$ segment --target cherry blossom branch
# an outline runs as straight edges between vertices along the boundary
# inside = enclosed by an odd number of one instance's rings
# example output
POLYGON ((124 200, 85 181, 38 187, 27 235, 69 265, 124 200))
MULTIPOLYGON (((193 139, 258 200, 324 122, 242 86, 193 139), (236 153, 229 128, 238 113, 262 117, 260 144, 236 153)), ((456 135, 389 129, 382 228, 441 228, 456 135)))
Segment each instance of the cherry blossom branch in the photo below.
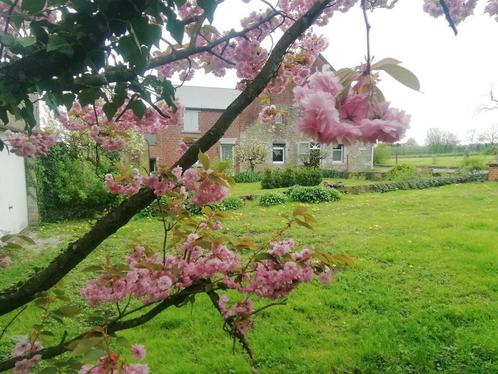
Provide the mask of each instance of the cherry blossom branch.
POLYGON ((224 318, 219 303, 220 297, 214 290, 210 290, 206 292, 210 299, 213 305, 222 317, 224 319, 225 323, 229 325, 231 329, 229 332, 231 335, 239 341, 243 349, 247 354, 252 361, 254 358, 252 351, 244 335, 234 327, 232 320, 224 318))
POLYGON ((445 16, 449 24, 455 35, 459 34, 458 33, 458 31, 450 13, 449 7, 448 6, 445 0, 439 0, 445 16))
MULTIPOLYGON (((108 335, 124 330, 136 327, 146 323, 165 310, 173 306, 182 306, 191 296, 205 291, 211 287, 210 281, 201 281, 175 294, 160 302, 150 310, 139 316, 125 321, 115 320, 109 324, 105 328, 108 335)), ((64 339, 57 345, 39 350, 25 355, 13 358, 0 362, 0 373, 14 367, 16 362, 23 359, 28 359, 36 355, 41 355, 43 359, 50 359, 71 350, 71 344, 83 339, 98 335, 95 331, 87 331, 67 341, 64 339)))
POLYGON ((371 26, 368 19, 367 10, 367 0, 361 0, 361 5, 365 24, 366 32, 367 57, 366 67, 365 72, 365 74, 370 75, 371 71, 371 61, 370 40, 370 32, 371 26))
MULTIPOLYGON (((8 30, 8 29, 12 15, 13 12, 15 8, 19 2, 19 0, 15 0, 11 5, 9 8, 5 22, 5 26, 3 31, 5 34, 8 30)), ((3 56, 4 47, 5 47, 4 43, 0 43, 0 61, 3 56)))
MULTIPOLYGON (((155 200, 156 196, 150 188, 142 188, 139 192, 123 202, 97 221, 89 231, 79 239, 71 243, 43 269, 13 287, 0 291, 0 315, 6 314, 35 299, 39 293, 52 287, 84 259, 105 240, 123 226, 127 224, 132 217, 155 200)), ((275 46, 267 61, 260 72, 253 81, 249 82, 245 90, 229 105, 209 131, 190 147, 187 151, 174 165, 186 169, 192 166, 196 161, 200 150, 204 152, 211 148, 224 134, 239 114, 253 102, 265 88, 275 74, 281 61, 287 50, 298 37, 312 25, 315 20, 332 0, 318 0, 306 13, 285 32, 275 46)))

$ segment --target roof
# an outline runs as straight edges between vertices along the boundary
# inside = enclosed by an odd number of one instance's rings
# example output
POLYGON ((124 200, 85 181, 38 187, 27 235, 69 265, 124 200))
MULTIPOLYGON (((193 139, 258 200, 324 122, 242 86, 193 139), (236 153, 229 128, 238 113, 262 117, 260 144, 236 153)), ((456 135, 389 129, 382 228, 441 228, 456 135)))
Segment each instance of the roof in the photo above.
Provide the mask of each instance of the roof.
POLYGON ((187 108, 221 110, 225 110, 241 92, 239 90, 226 88, 205 87, 195 86, 183 86, 176 89, 176 98, 187 108))

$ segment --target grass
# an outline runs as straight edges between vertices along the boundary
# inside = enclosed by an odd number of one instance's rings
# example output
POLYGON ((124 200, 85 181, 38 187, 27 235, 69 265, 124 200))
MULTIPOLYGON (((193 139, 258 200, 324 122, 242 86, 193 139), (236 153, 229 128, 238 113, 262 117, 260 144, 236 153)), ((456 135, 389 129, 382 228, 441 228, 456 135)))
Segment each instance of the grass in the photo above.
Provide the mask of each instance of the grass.
MULTIPOLYGON (((346 195, 340 202, 310 206, 318 222, 315 232, 298 227, 290 232, 300 246, 313 246, 332 253, 344 253, 354 258, 354 265, 337 275, 330 286, 311 284, 300 288, 289 298, 287 306, 271 308, 256 317, 256 329, 247 335, 256 355, 254 366, 258 373, 498 373, 498 224, 498 183, 489 183, 454 185, 435 189, 393 192, 389 194, 346 195)), ((194 306, 169 310, 142 327, 121 333, 134 343, 145 344, 149 353, 146 359, 153 373, 251 373, 251 368, 238 347, 232 355, 232 342, 222 330, 222 322, 204 297, 199 297, 194 306)), ((77 303, 77 291, 91 275, 80 270, 89 264, 102 260, 108 253, 118 257, 124 255, 133 243, 145 241, 156 247, 160 244, 160 223, 153 219, 136 219, 109 239, 79 267, 67 277, 66 288, 72 291, 77 303)), ((267 239, 283 222, 279 215, 292 211, 294 203, 263 209, 250 201, 244 209, 230 213, 224 229, 234 236, 250 236, 256 240, 267 239)), ((27 267, 46 263, 56 250, 52 248, 38 256, 16 255, 16 265, 2 271, 0 286, 4 287, 24 277, 27 267)), ((40 237, 59 235, 61 242, 68 241, 87 227, 87 223, 77 222, 60 225, 45 225, 37 232, 40 237)), ((24 318, 14 323, 9 336, 25 333, 39 317, 31 306, 24 318)), ((71 332, 78 326, 74 323, 64 327, 71 332)), ((62 326, 52 326, 59 334, 62 326)), ((7 352, 10 346, 0 351, 7 352)))
MULTIPOLYGON (((452 167, 461 167, 463 164, 465 156, 461 155, 459 156, 450 155, 439 155, 432 157, 420 157, 398 156, 398 164, 412 164, 418 166, 429 166, 452 167)), ((496 156, 492 155, 485 155, 479 154, 468 156, 472 159, 480 160, 485 165, 492 162, 496 162, 496 156)), ((387 164, 392 165, 396 164, 396 157, 392 157, 388 160, 387 164)))

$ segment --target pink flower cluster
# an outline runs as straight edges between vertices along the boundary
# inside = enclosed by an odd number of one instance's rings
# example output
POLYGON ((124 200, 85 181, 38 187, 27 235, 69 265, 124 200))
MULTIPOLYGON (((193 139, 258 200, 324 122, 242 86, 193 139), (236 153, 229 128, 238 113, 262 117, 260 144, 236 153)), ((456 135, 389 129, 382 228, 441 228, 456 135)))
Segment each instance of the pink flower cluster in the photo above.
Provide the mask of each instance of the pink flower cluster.
POLYGON ((13 153, 25 157, 42 157, 47 156, 48 151, 56 142, 56 136, 53 134, 43 133, 39 133, 28 135, 21 133, 15 133, 8 130, 5 134, 8 142, 13 153))
MULTIPOLYGON (((477 0, 446 0, 449 10, 452 19, 455 24, 458 24, 464 20, 469 16, 472 15, 477 2, 477 0)), ((444 14, 442 6, 438 0, 424 0, 423 10, 428 13, 432 16, 437 17, 441 16, 444 14)))
POLYGON ((260 123, 267 125, 270 124, 274 124, 277 113, 277 110, 275 105, 269 105, 264 107, 263 107, 259 114, 259 119, 260 123))
POLYGON ((314 262, 312 258, 313 252, 309 249, 304 249, 299 252, 290 252, 294 245, 292 240, 272 243, 268 259, 256 262, 252 266, 245 274, 242 274, 242 281, 233 279, 227 276, 223 281, 227 287, 235 289, 240 292, 254 294, 261 297, 276 299, 286 296, 301 283, 309 282, 315 276, 319 278, 322 282, 329 280, 331 273, 328 267, 316 267, 317 263, 314 262))
POLYGON ((404 134, 409 125, 410 117, 403 112, 390 107, 388 102, 372 102, 367 93, 358 93, 364 91, 364 87, 368 84, 363 76, 356 77, 358 82, 347 94, 343 100, 338 99, 343 87, 333 72, 324 68, 322 72, 315 73, 311 76, 308 85, 294 88, 294 95, 301 111, 300 118, 298 124, 301 132, 317 140, 321 143, 350 143, 358 141, 363 142, 373 142, 377 141, 392 142, 399 140, 404 134))
POLYGON ((116 180, 111 173, 105 175, 105 183, 110 193, 115 194, 119 194, 126 195, 130 196, 136 194, 140 190, 142 182, 142 178, 139 173, 138 169, 134 169, 131 175, 122 176, 116 180))
POLYGON ((181 247, 177 255, 167 255, 164 260, 156 254, 148 254, 143 247, 136 247, 132 255, 127 257, 128 270, 125 275, 109 273, 101 275, 96 280, 91 280, 81 292, 82 298, 88 301, 94 307, 103 302, 116 302, 129 295, 133 295, 146 303, 162 300, 171 294, 174 290, 190 286, 196 280, 211 278, 217 274, 226 275, 236 270, 241 257, 219 244, 213 244, 209 251, 198 244, 199 236, 191 233, 181 247))
MULTIPOLYGON (((12 359, 27 354, 36 352, 42 349, 43 347, 40 343, 35 341, 24 340, 17 343, 14 350, 11 355, 12 359)), ((42 358, 41 354, 37 354, 28 359, 23 359, 16 362, 13 370, 12 371, 13 374, 25 374, 30 373, 32 368, 38 364, 42 358)))
POLYGON ((234 326, 240 334, 246 334, 249 329, 253 326, 253 322, 249 319, 254 312, 254 308, 250 299, 245 300, 236 302, 233 306, 229 307, 228 304, 229 300, 228 296, 221 296, 218 302, 219 309, 225 320, 234 322, 234 326))
POLYGON ((493 17, 494 16, 496 21, 498 22, 498 0, 489 0, 488 3, 485 8, 485 13, 487 13, 491 16, 493 17))
POLYGON ((142 118, 137 117, 131 109, 127 108, 128 102, 125 102, 117 111, 113 118, 108 119, 103 109, 106 101, 100 100, 95 103, 95 108, 90 105, 83 107, 76 100, 68 113, 60 113, 59 119, 65 128, 70 131, 88 132, 93 139, 105 149, 113 151, 120 150, 125 147, 129 131, 135 130, 143 134, 157 134, 171 125, 177 125, 183 123, 183 118, 184 108, 178 102, 176 111, 172 108, 162 104, 157 105, 162 114, 152 107, 147 108, 145 113, 142 118))
POLYGON ((10 256, 3 256, 5 257, 0 257, 0 268, 4 268, 8 267, 12 264, 12 260, 11 260, 10 256))
MULTIPOLYGON (((81 367, 78 373, 81 374, 148 374, 149 370, 148 366, 143 364, 126 364, 117 352, 110 352, 108 355, 100 357, 98 363, 95 365, 87 364, 81 367)), ((132 351, 135 357, 140 356, 142 360, 145 354, 144 346, 133 346, 132 351)))

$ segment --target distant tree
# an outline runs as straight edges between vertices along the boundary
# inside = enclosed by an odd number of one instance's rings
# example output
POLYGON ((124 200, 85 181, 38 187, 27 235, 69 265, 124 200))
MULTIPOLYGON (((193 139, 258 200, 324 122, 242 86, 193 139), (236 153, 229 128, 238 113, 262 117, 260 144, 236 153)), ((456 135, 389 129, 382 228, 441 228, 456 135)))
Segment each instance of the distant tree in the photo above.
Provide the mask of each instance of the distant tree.
POLYGON ((254 172, 256 166, 265 162, 268 153, 268 149, 267 145, 259 141, 252 139, 247 139, 237 144, 236 149, 236 156, 238 161, 242 163, 247 163, 251 172, 254 172))
POLYGON ((427 131, 425 144, 429 147, 430 153, 448 153, 453 151, 456 147, 459 142, 458 137, 453 133, 447 131, 443 131, 437 128, 431 128, 427 131))
POLYGON ((404 144, 402 145, 411 146, 418 146, 418 145, 417 141, 413 138, 408 138, 404 144))
POLYGON ((390 145, 382 144, 378 144, 375 149, 374 152, 374 163, 377 164, 386 164, 391 156, 391 147, 390 145))
POLYGON ((482 142, 487 144, 494 145, 498 142, 498 123, 496 123, 491 125, 480 134, 479 139, 482 142))

